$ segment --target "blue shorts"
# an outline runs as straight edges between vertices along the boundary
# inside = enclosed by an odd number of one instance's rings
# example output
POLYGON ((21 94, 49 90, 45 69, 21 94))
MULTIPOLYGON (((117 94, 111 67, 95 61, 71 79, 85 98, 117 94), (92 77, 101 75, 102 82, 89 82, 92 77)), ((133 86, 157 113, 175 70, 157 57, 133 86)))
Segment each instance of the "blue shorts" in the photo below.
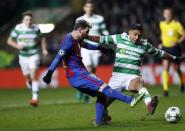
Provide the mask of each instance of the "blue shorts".
POLYGON ((104 82, 98 78, 93 74, 91 73, 87 73, 89 74, 81 74, 81 75, 77 77, 73 76, 75 77, 70 77, 68 78, 71 85, 75 88, 79 90, 80 92, 85 93, 89 95, 94 97, 95 96, 97 95, 98 91, 100 86, 103 85, 104 82))

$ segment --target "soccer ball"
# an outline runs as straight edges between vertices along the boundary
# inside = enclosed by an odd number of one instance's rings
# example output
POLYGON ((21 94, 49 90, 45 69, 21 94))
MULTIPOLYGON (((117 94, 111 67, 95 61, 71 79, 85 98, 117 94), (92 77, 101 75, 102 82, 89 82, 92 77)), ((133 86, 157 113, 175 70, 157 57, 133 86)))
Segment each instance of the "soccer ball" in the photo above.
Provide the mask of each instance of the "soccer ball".
POLYGON ((175 123, 179 121, 180 119, 181 121, 181 113, 179 108, 177 107, 169 107, 165 113, 165 118, 167 122, 171 123, 175 123))

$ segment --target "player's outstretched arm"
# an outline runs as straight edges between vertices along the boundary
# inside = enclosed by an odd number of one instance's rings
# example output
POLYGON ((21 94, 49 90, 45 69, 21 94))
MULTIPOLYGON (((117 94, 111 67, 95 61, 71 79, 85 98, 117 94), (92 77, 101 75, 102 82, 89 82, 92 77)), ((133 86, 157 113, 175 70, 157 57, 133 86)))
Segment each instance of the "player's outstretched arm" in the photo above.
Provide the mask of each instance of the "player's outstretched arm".
POLYGON ((50 83, 52 75, 55 70, 59 64, 62 59, 64 58, 67 53, 68 50, 72 47, 73 43, 71 39, 69 38, 71 37, 66 36, 62 42, 61 41, 61 45, 60 49, 56 55, 56 56, 52 62, 52 63, 49 68, 47 74, 43 77, 43 81, 48 84, 50 83))
POLYGON ((98 44, 96 45, 91 44, 85 41, 81 44, 82 47, 90 50, 99 50, 99 45, 98 44))
POLYGON ((91 41, 93 41, 99 43, 100 41, 100 36, 88 36, 87 39, 91 41))
POLYGON ((164 53, 163 58, 171 60, 175 62, 183 62, 184 61, 185 63, 185 56, 179 57, 174 56, 169 54, 165 52, 164 53))
POLYGON ((19 49, 17 50, 22 50, 23 48, 24 47, 19 45, 15 42, 17 41, 12 40, 12 38, 8 38, 7 43, 9 45, 14 48, 19 49))
POLYGON ((52 75, 55 70, 59 64, 62 59, 64 55, 64 51, 61 49, 60 49, 53 61, 49 68, 47 73, 46 74, 43 78, 43 81, 48 84, 50 83, 52 75))

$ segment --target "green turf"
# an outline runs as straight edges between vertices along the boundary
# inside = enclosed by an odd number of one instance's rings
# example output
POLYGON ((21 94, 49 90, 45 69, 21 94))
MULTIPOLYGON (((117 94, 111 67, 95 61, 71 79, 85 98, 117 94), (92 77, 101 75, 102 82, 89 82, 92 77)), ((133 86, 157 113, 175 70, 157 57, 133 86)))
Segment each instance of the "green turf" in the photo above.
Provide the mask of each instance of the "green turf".
POLYGON ((164 114, 166 109, 171 106, 179 106, 184 117, 185 103, 185 94, 181 94, 176 86, 170 88, 170 97, 165 99, 162 95, 162 91, 160 87, 149 87, 151 94, 157 94, 160 99, 160 103, 158 107, 157 112, 152 116, 148 116, 143 122, 141 119, 147 112, 143 102, 139 103, 135 108, 131 108, 126 104, 117 101, 113 103, 110 109, 110 113, 113 119, 112 124, 108 126, 98 127, 93 127, 90 122, 94 116, 95 112, 95 98, 91 104, 85 104, 81 102, 76 101, 74 96, 75 94, 75 90, 71 88, 63 89, 42 89, 40 95, 40 106, 36 108, 29 106, 28 101, 30 97, 30 92, 27 90, 0 90, 0 130, 20 130, 57 130, 55 131, 62 130, 85 131, 93 130, 100 131, 98 130, 115 131, 157 131, 185 131, 185 121, 183 118, 179 123, 173 124, 166 123, 164 119, 164 114))

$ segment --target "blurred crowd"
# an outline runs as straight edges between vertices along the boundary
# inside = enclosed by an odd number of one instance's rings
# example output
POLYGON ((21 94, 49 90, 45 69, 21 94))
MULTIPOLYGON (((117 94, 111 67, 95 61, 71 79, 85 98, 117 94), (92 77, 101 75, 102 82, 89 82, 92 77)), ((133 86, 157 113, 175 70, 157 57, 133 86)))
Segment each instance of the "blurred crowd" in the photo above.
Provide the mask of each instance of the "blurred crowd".
MULTIPOLYGON (((160 40, 159 21, 162 20, 162 9, 166 7, 172 7, 174 11, 174 15, 175 19, 179 20, 185 28, 185 1, 181 0, 157 0, 153 1, 149 0, 100 0, 94 0, 95 4, 95 12, 100 15, 104 16, 106 25, 107 25, 107 29, 109 30, 110 34, 116 34, 124 32, 122 31, 127 31, 130 24, 133 23, 141 23, 144 29, 144 37, 148 39, 153 45, 157 47, 160 42, 160 40)), ((42 65, 47 65, 51 62, 50 61, 54 56, 58 49, 60 41, 65 34, 67 32, 71 31, 73 28, 74 23, 76 18, 82 15, 83 11, 82 7, 83 5, 83 1, 81 6, 80 5, 78 11, 72 11, 71 14, 66 17, 61 21, 57 23, 56 24, 55 22, 56 26, 55 30, 51 33, 46 35, 47 37, 48 42, 49 56, 45 59, 42 60, 42 65)), ((104 54, 104 52, 101 58, 100 63, 101 64, 110 64, 113 62, 111 58, 115 55, 113 53, 109 54, 104 54)), ((150 63, 159 62, 156 58, 153 57, 153 59, 148 59, 146 58, 144 62, 146 63, 150 63)), ((183 51, 185 50, 184 46, 182 46, 183 51)))
POLYGON ((142 24, 144 29, 145 35, 152 43, 157 44, 160 38, 159 39, 160 34, 159 29, 159 21, 162 20, 162 9, 166 7, 172 7, 174 10, 174 14, 175 18, 179 20, 185 25, 185 1, 177 0, 157 0, 153 1, 147 0, 111 0, 107 1, 99 0, 95 3, 97 4, 96 9, 98 14, 102 14, 104 16, 110 32, 113 34, 120 33, 127 30, 130 23, 134 23, 138 22, 142 24))
MULTIPOLYGON (((116 34, 124 32, 122 31, 127 31, 130 24, 135 23, 141 23, 143 27, 144 31, 144 37, 155 46, 157 47, 160 42, 160 36, 159 23, 162 19, 162 12, 163 8, 168 7, 172 7, 174 11, 174 15, 175 19, 179 20, 184 26, 185 24, 185 1, 177 0, 157 0, 153 1, 147 0, 105 0, 107 1, 101 0, 95 0, 95 9, 96 13, 101 15, 105 17, 105 22, 110 33, 111 34, 116 34)), ((69 31, 72 29, 75 19, 79 16, 83 14, 83 10, 80 10, 82 11, 78 13, 74 12, 61 23, 59 23, 55 32, 55 35, 59 33, 60 33, 59 37, 58 38, 62 37, 61 35, 66 32, 64 31, 69 31), (62 30, 63 33, 61 33, 62 30)), ((103 54, 100 61, 101 64, 112 63, 112 54, 103 54)), ((153 59, 147 59, 148 55, 143 63, 148 63, 161 62, 157 60, 159 59, 153 57, 153 59)), ((52 46, 51 44, 52 49, 57 48, 57 45, 53 43, 52 46)), ((57 43, 57 39, 56 38, 55 40, 51 39, 57 43)), ((184 46, 182 46, 183 51, 184 50, 184 46)))

